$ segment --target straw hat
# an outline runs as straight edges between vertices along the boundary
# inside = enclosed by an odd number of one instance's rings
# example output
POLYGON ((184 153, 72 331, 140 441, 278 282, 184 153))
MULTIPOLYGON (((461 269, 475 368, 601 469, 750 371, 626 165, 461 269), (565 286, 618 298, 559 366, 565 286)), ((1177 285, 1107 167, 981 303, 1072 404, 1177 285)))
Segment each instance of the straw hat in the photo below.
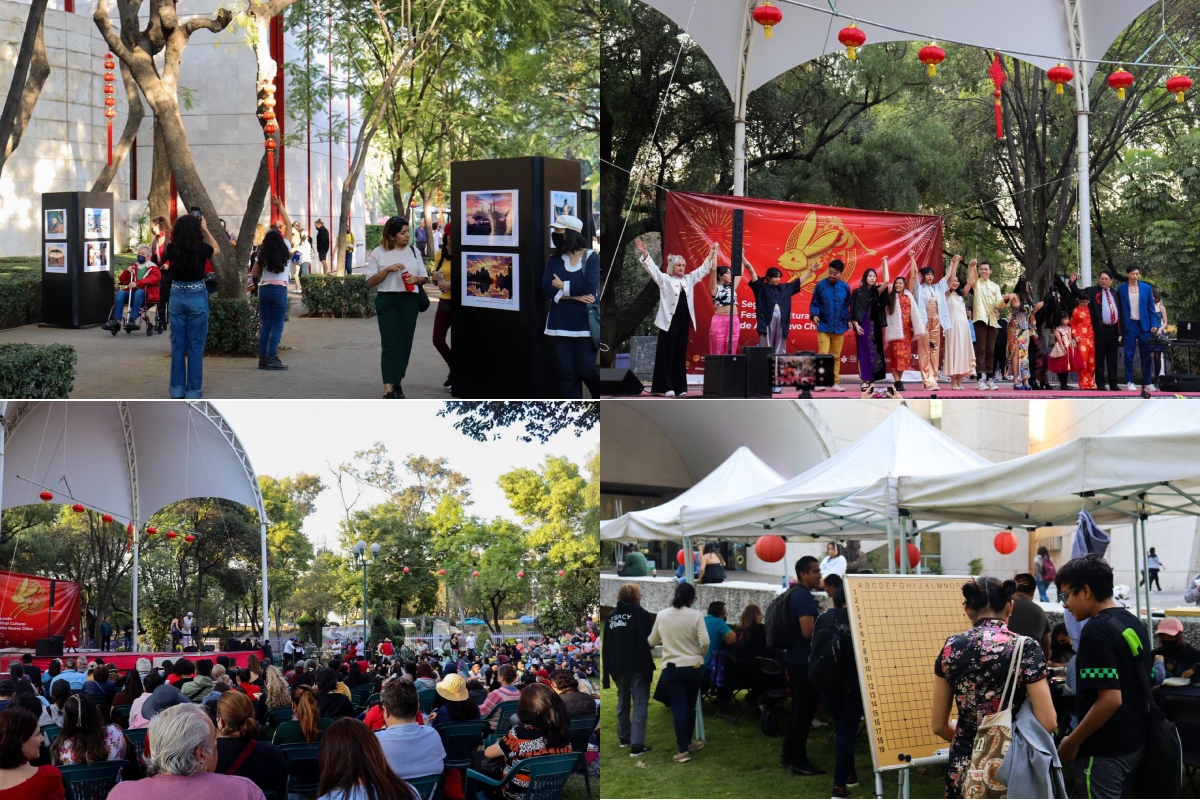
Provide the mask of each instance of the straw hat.
POLYGON ((436 686, 437 693, 445 699, 451 701, 462 701, 467 700, 469 696, 465 682, 461 676, 456 673, 449 674, 440 682, 436 686))

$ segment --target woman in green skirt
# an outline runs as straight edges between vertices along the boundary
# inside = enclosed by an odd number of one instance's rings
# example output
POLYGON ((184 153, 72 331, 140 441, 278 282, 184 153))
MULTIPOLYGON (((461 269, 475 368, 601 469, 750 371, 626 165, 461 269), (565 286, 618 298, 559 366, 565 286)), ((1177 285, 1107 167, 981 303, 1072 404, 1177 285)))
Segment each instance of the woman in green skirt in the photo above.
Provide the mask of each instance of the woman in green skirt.
POLYGON ((381 337, 381 368, 385 399, 404 399, 401 383, 405 376, 411 352, 418 313, 420 286, 428 282, 428 275, 422 258, 414 246, 410 244, 410 230, 406 219, 392 216, 383 227, 382 244, 371 252, 363 272, 367 277, 367 283, 378 290, 376 301, 377 320, 381 337))

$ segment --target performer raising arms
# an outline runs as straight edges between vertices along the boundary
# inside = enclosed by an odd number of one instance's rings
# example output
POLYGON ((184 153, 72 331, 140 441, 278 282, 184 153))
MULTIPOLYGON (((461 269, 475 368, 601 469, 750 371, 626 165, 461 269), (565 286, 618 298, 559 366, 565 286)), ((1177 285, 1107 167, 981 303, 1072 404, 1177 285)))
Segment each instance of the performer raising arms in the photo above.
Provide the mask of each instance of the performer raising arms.
POLYGON ((743 262, 750 281, 749 285, 756 297, 756 328, 759 335, 759 346, 771 346, 776 354, 785 355, 791 320, 791 298, 801 291, 804 283, 815 270, 807 267, 797 279, 787 283, 782 283, 783 272, 776 266, 767 269, 765 278, 759 278, 749 262, 743 258, 743 262))
POLYGON ((926 322, 924 311, 906 287, 908 281, 903 277, 898 277, 893 281, 889 279, 888 266, 884 261, 884 280, 889 286, 884 295, 886 322, 884 337, 888 365, 893 375, 895 391, 899 392, 904 390, 902 379, 903 373, 910 367, 913 341, 924 335, 926 322))
POLYGON ((687 393, 686 362, 689 328, 695 329, 694 286, 714 268, 720 247, 714 243, 706 260, 699 268, 685 275, 686 263, 682 256, 672 254, 666 255, 666 273, 660 271, 641 240, 635 240, 635 245, 640 254, 640 262, 651 278, 659 286, 660 300, 656 323, 659 330, 652 387, 652 393, 670 396, 681 396, 687 393))
POLYGON ((972 291, 978 278, 976 261, 972 260, 969 266, 967 280, 965 285, 958 280, 957 268, 963 257, 956 254, 952 259, 945 278, 946 288, 945 295, 949 317, 945 329, 942 365, 951 382, 951 390, 963 390, 963 378, 975 373, 976 365, 973 345, 971 339, 971 324, 967 316, 964 296, 972 291))
POLYGON ((720 266, 709 274, 708 288, 713 300, 714 306, 709 335, 709 354, 730 354, 730 330, 734 329, 733 336, 736 350, 737 327, 740 316, 737 312, 736 295, 740 277, 733 277, 729 266, 720 266))
POLYGON ((910 275, 920 275, 915 294, 917 302, 926 317, 925 335, 917 339, 919 361, 924 389, 936 390, 939 370, 943 331, 949 330, 952 324, 947 303, 947 283, 946 274, 940 282, 934 282, 935 271, 933 267, 918 268, 914 253, 910 250, 909 255, 911 267, 910 275))

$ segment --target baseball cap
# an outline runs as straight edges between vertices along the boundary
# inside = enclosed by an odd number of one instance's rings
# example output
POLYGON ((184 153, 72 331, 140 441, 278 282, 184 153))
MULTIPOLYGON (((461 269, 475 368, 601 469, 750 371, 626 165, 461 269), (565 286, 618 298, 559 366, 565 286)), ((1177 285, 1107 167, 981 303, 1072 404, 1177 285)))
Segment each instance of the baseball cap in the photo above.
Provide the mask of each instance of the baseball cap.
POLYGON ((1184 627, 1179 619, 1172 617, 1166 617, 1157 624, 1155 631, 1156 634, 1163 633, 1170 635, 1177 635, 1184 632, 1184 627))

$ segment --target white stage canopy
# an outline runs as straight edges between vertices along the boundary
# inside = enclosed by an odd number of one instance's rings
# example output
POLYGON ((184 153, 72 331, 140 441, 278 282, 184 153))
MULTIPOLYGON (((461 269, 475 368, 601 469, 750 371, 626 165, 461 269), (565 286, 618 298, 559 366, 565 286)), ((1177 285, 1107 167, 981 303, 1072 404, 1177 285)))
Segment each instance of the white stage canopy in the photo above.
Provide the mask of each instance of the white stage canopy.
POLYGON ((817 466, 777 486, 733 502, 706 506, 688 506, 681 511, 681 526, 688 536, 718 535, 729 538, 724 531, 758 524, 753 536, 762 535, 764 526, 785 536, 807 535, 811 537, 867 539, 889 536, 886 514, 848 503, 849 498, 861 499, 868 506, 887 508, 887 499, 898 477, 914 475, 929 476, 935 480, 991 464, 986 459, 941 432, 902 405, 860 439, 817 466))
POLYGON ((1167 433, 1200 429, 1200 410, 1195 402, 1189 400, 1163 398, 1148 402, 1137 403, 1134 410, 1105 431, 1105 435, 1141 435, 1153 433, 1167 433))
MULTIPOLYGON (((739 448, 715 470, 682 494, 659 506, 625 514, 618 518, 601 522, 601 538, 607 540, 653 540, 681 542, 684 534, 680 526, 680 511, 689 506, 718 507, 783 483, 783 477, 763 462, 748 448, 744 446, 739 448)), ((740 531, 731 530, 721 533, 735 535, 740 531)), ((761 531, 755 530, 753 535, 761 535, 761 531)))
MULTIPOLYGON (((255 471, 238 437, 216 408, 206 401, 0 401, 0 509, 38 503, 42 490, 54 492, 56 503, 80 504, 140 529, 155 512, 175 502, 198 497, 216 497, 256 509, 260 518, 264 627, 269 619, 266 577, 266 528, 268 523, 255 471)), ((134 536, 133 613, 136 630, 139 537, 134 536)))

